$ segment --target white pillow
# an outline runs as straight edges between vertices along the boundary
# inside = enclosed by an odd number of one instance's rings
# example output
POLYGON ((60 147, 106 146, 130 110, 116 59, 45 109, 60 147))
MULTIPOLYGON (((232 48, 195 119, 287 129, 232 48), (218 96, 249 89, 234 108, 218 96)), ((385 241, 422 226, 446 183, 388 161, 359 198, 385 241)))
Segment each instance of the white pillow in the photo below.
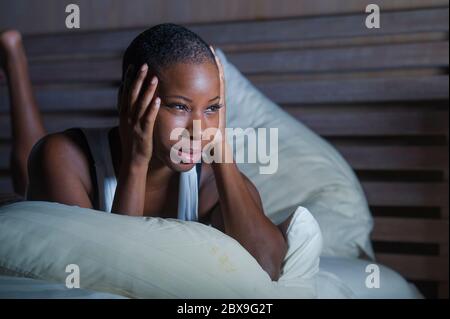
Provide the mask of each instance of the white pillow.
MULTIPOLYGON (((226 59, 222 51, 218 49, 218 54, 224 66, 226 85, 227 111, 227 127, 238 128, 278 128, 279 142, 278 169, 276 173, 269 175, 259 174, 259 164, 238 164, 240 170, 253 181, 260 193, 266 214, 274 222, 278 224, 299 205, 306 207, 318 222, 322 232, 324 242, 323 255, 355 257, 360 256, 360 249, 373 258, 373 252, 369 237, 373 222, 363 191, 352 169, 337 151, 327 142, 264 96, 226 59)), ((245 148, 244 140, 238 137, 236 149, 245 148)))
POLYGON ((283 267, 283 273, 278 282, 273 282, 257 262, 236 240, 213 228, 196 222, 189 222, 172 219, 124 216, 50 202, 24 201, 0 207, 0 275, 28 277, 58 283, 66 283, 66 266, 74 264, 80 268, 80 288, 137 298, 312 298, 316 296, 315 276, 318 270, 321 241, 320 231, 316 222, 305 208, 300 207, 296 210, 289 227, 288 238, 289 247, 283 267))

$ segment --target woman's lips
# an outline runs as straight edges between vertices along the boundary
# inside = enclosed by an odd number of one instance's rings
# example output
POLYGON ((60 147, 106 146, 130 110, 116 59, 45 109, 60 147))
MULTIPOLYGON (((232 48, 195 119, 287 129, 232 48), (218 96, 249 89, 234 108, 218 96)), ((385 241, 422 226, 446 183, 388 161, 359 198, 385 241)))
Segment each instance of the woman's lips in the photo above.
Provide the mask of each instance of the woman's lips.
POLYGON ((184 152, 181 150, 178 151, 178 155, 182 161, 182 163, 195 163, 199 161, 201 157, 201 151, 196 149, 189 149, 189 153, 185 152, 184 152))

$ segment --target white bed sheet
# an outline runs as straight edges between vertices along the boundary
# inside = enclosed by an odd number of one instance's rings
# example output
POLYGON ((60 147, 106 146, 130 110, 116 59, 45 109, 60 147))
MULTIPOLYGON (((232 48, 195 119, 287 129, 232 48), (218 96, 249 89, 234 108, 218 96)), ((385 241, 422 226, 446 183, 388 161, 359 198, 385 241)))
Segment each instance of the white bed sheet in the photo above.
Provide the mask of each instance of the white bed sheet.
POLYGON ((55 283, 28 278, 4 276, 0 276, 0 299, 127 299, 124 297, 119 295, 76 288, 69 289, 63 284, 55 283))
POLYGON ((424 298, 417 288, 412 284, 408 282, 399 274, 393 270, 383 265, 366 260, 340 257, 321 257, 320 262, 320 270, 317 279, 318 298, 326 299, 329 298, 346 298, 369 299, 420 299, 424 298), (366 267, 370 264, 378 265, 380 278, 379 283, 379 288, 368 288, 366 285, 366 280, 369 275, 373 274, 373 270, 366 271, 366 267))
MULTIPOLYGON (((321 257, 320 266, 320 270, 317 276, 317 290, 319 299, 343 299, 347 298, 366 299, 415 299, 424 298, 413 284, 409 283, 400 275, 388 267, 378 264, 380 271, 380 288, 367 288, 364 284, 369 273, 365 272, 367 265, 372 263, 364 260, 357 259, 334 257, 321 257)), ((0 299, 50 299, 54 298, 63 299, 71 298, 80 299, 120 299, 125 297, 119 295, 94 291, 83 289, 68 289, 65 285, 27 278, 0 276, 0 299)))

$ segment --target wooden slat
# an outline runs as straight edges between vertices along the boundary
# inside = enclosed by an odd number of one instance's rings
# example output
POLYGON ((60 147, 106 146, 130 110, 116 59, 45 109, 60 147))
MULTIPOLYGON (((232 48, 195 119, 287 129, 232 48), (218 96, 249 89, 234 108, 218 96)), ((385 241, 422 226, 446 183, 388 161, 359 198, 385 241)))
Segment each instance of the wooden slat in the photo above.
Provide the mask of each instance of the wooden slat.
POLYGON ((259 89, 271 99, 278 103, 284 104, 295 103, 313 104, 314 103, 342 103, 394 101, 410 101, 444 99, 448 99, 449 95, 449 76, 441 75, 443 76, 432 76, 420 78, 382 78, 327 81, 305 82, 300 81, 280 82, 255 83, 257 88, 259 89))
POLYGON ((317 50, 254 52, 238 53, 228 55, 228 59, 242 72, 246 74, 259 73, 306 72, 329 72, 363 70, 376 70, 392 68, 431 67, 445 67, 449 65, 449 46, 448 42, 436 42, 434 43, 424 43, 370 46, 337 48, 328 48, 317 50))
MULTIPOLYGON (((118 116, 95 116, 87 114, 83 115, 47 114, 43 117, 45 127, 49 133, 61 131, 68 128, 77 127, 106 127, 116 125, 118 122, 118 116)), ((10 136, 10 128, 11 124, 8 116, 0 116, 0 138, 6 138, 10 136)))
MULTIPOLYGON (((445 41, 440 42, 386 45, 354 47, 299 50, 234 53, 228 54, 227 58, 242 72, 246 75, 258 73, 293 73, 297 72, 306 73, 356 71, 361 70, 374 70, 379 71, 384 69, 401 68, 449 67, 449 43, 445 41)), ((107 58, 67 59, 58 59, 30 62, 30 76, 34 84, 59 82, 63 81, 68 82, 119 81, 121 77, 121 56, 107 58)))
MULTIPOLYGON (((76 86, 67 86, 63 87, 34 87, 35 94, 40 111, 44 112, 51 111, 101 111, 108 110, 112 111, 116 109, 118 88, 114 87, 106 87, 88 86, 84 87, 76 86)), ((0 95, 0 111, 4 111, 9 110, 9 100, 5 90, 0 95)))
POLYGON ((386 182, 362 182, 362 185, 370 205, 375 206, 398 206, 413 207, 417 206, 422 207, 444 207, 448 196, 448 183, 416 183, 386 182))
POLYGON ((397 79, 414 78, 426 78, 446 74, 444 70, 440 68, 401 68, 399 69, 385 69, 365 71, 366 70, 358 70, 342 72, 309 73, 305 72, 283 73, 267 73, 249 74, 247 78, 253 83, 262 83, 266 82, 271 83, 277 82, 282 83, 296 82, 303 83, 316 83, 325 81, 332 82, 332 81, 339 82, 350 80, 355 81, 373 79, 386 79, 388 78, 393 80, 397 79))
POLYGON ((62 81, 69 82, 94 82, 105 81, 109 82, 121 80, 121 60, 118 56, 117 58, 104 58, 76 59, 49 61, 39 62, 30 64, 30 76, 33 84, 48 83, 57 83, 62 81))
POLYGON ((421 10, 394 12, 384 12, 383 17, 383 27, 374 31, 360 26, 367 16, 363 14, 348 15, 329 17, 326 16, 296 19, 277 20, 258 22, 247 22, 228 24, 224 28, 221 24, 193 27, 190 28, 199 34, 207 40, 213 43, 239 43, 262 42, 286 40, 298 40, 316 38, 325 38, 348 37, 367 35, 374 35, 417 32, 435 31, 439 30, 444 32, 448 30, 448 8, 441 9, 421 10))
POLYGON ((434 220, 426 219, 404 218, 382 217, 374 217, 374 229, 372 233, 372 240, 379 241, 384 241, 418 243, 448 243, 449 239, 449 225, 448 220, 434 220))
MULTIPOLYGON (((379 29, 368 29, 362 26, 366 17, 365 13, 359 14, 328 17, 309 17, 309 18, 223 23, 200 25, 188 25, 191 30, 201 35, 205 40, 214 44, 263 42, 297 40, 317 38, 326 38, 349 37, 366 35, 370 36, 386 34, 426 32, 435 31, 448 32, 448 8, 430 9, 383 13, 383 27, 379 29)), ((135 36, 145 28, 108 32, 95 32, 52 35, 25 37, 25 43, 28 54, 33 55, 89 54, 107 52, 119 52, 124 50, 135 36)))
MULTIPOLYGON (((448 99, 449 93, 449 76, 430 76, 419 78, 382 78, 364 79, 302 82, 301 81, 256 83, 256 87, 278 104, 301 104, 375 102, 430 100, 448 99)), ((37 100, 41 110, 62 110, 111 109, 116 105, 117 93, 117 87, 80 87, 76 86, 59 88, 45 87, 39 87, 35 88, 37 100)), ((8 110, 8 99, 5 87, 0 97, 0 110, 8 110)))
POLYGON ((4 170, 8 169, 10 165, 9 161, 11 149, 11 146, 9 145, 1 145, 0 148, 0 170, 4 170))
POLYGON ((376 254, 377 261, 397 271, 410 280, 441 281, 448 281, 449 267, 448 258, 443 257, 429 256, 408 255, 386 254, 376 254))
POLYGON ((367 111, 363 112, 351 111, 347 111, 336 109, 336 111, 311 113, 302 111, 302 109, 295 107, 283 107, 287 112, 305 124, 317 133, 323 136, 392 136, 399 135, 403 136, 426 135, 448 135, 448 112, 444 111, 428 111, 425 109, 422 111, 412 111, 408 112, 404 111, 367 111))
POLYGON ((219 48, 228 53, 255 51, 259 51, 278 50, 276 51, 287 50, 316 49, 335 48, 391 44, 414 43, 435 42, 448 40, 447 33, 438 31, 436 32, 402 33, 398 34, 380 35, 374 37, 364 36, 360 36, 344 38, 329 38, 309 39, 286 41, 255 43, 239 43, 235 44, 231 43, 223 44, 219 45, 219 48))
POLYGON ((447 147, 435 146, 384 146, 344 145, 334 144, 337 149, 349 163, 353 169, 360 170, 443 170, 448 169, 449 160, 447 147))
POLYGON ((28 55, 36 57, 36 56, 73 55, 112 53, 112 52, 119 53, 123 52, 137 35, 146 28, 138 28, 140 29, 109 31, 100 31, 81 33, 63 34, 65 33, 31 36, 24 36, 24 42, 25 48, 28 55))
MULTIPOLYGON (((145 26, 151 23, 160 23, 170 21, 177 23, 206 23, 220 21, 259 19, 264 20, 296 16, 339 15, 355 13, 362 13, 368 2, 363 0, 328 0, 324 1, 286 0, 279 1, 267 0, 238 0, 216 1, 192 0, 193 1, 135 0, 126 3, 120 0, 93 1, 89 0, 77 0, 83 13, 82 18, 82 25, 81 30, 122 28, 132 26, 145 26)), ((15 10, 11 10, 11 4, 7 1, 0 2, 0 11, 4 13, 1 17, 0 28, 5 26, 18 25, 26 32, 38 33, 49 32, 76 32, 76 30, 68 30, 63 23, 65 16, 57 13, 63 12, 67 2, 50 0, 37 1, 30 1, 14 3, 15 10)), ((383 12, 394 10, 409 10, 413 9, 448 6, 448 0, 378 0, 377 3, 383 12)))
POLYGON ((0 178, 0 193, 14 193, 12 184, 12 180, 8 177, 3 177, 5 176, 1 177, 0 178))

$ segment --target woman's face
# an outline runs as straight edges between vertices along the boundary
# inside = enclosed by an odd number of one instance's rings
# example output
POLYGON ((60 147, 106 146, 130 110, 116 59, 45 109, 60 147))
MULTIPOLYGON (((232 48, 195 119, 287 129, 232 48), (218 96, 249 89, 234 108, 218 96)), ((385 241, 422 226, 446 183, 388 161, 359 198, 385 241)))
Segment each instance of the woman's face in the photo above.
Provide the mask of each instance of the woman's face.
POLYGON ((170 168, 180 172, 190 170, 201 157, 201 149, 212 140, 212 137, 207 140, 202 140, 202 132, 209 128, 217 128, 219 124, 219 103, 220 85, 218 71, 216 64, 209 62, 199 64, 179 63, 165 68, 160 74, 156 95, 161 98, 161 104, 154 127, 154 140, 153 154, 170 168), (170 156, 171 148, 181 140, 187 143, 187 149, 191 149, 192 154, 178 153, 178 158, 183 159, 180 163, 172 161, 170 156), (172 131, 177 128, 185 129, 189 133, 187 137, 179 137, 175 140, 171 140, 170 136, 172 131), (192 143, 195 137, 196 143, 192 143))

